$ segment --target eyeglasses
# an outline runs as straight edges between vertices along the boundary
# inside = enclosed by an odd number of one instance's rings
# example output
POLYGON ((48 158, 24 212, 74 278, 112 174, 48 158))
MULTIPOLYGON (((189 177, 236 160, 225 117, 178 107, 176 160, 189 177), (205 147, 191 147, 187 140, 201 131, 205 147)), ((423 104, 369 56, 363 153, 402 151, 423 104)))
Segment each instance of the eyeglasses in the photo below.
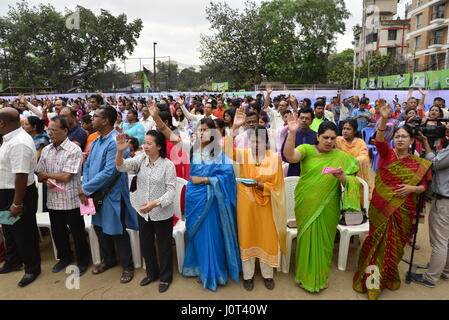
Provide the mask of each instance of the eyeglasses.
POLYGON ((398 140, 401 139, 408 139, 411 137, 408 135, 397 135, 399 136, 394 136, 394 139, 398 140))

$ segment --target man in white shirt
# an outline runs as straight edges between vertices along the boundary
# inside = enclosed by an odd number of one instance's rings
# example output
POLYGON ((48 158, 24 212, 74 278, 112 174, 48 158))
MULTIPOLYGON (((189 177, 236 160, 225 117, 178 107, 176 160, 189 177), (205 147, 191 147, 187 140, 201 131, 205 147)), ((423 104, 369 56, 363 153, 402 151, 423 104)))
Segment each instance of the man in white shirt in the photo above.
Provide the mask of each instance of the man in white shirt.
POLYGON ((35 183, 34 173, 36 166, 36 152, 33 140, 21 127, 19 114, 17 110, 8 107, 0 109, 0 133, 3 137, 3 142, 0 148, 0 211, 9 211, 12 218, 21 217, 13 225, 2 225, 6 244, 6 258, 4 266, 0 270, 0 275, 20 270, 24 262, 25 266, 25 274, 18 284, 21 288, 34 281, 41 272, 41 262, 36 217, 38 195, 35 183))
POLYGON ((271 124, 270 128, 275 132, 280 128, 282 128, 284 125, 283 113, 287 110, 289 109, 289 104, 287 101, 283 100, 279 102, 278 108, 277 110, 270 108, 269 107, 269 106, 271 102, 271 98, 272 88, 268 87, 267 90, 267 94, 264 106, 263 106, 262 110, 266 112, 270 120, 271 124))
POLYGON ((150 114, 149 110, 147 106, 144 106, 142 109, 142 118, 140 121, 143 125, 145 128, 145 132, 147 132, 150 130, 151 130, 155 129, 156 125, 155 121, 152 118, 150 114))

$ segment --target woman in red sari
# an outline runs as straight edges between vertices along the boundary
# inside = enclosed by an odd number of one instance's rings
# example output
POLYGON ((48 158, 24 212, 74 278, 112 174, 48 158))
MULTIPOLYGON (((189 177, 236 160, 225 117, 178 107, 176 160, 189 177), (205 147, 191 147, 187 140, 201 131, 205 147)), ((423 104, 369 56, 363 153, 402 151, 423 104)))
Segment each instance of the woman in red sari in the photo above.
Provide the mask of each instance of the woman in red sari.
MULTIPOLYGON (((166 141, 167 147, 167 159, 171 160, 175 164, 176 172, 177 177, 182 178, 189 182, 190 178, 190 165, 188 153, 184 150, 176 146, 172 142, 167 139, 166 141)), ((159 115, 164 123, 172 130, 178 133, 178 131, 173 125, 172 121, 172 117, 169 111, 160 111, 159 115)), ((181 195, 181 211, 184 212, 185 202, 185 188, 184 186, 181 195)), ((178 218, 174 215, 174 226, 176 223, 178 218)), ((177 136, 181 139, 180 135, 177 136)))
POLYGON ((411 154, 409 150, 414 141, 414 134, 412 128, 408 126, 400 127, 394 131, 394 150, 384 139, 384 134, 390 111, 390 107, 382 101, 380 111, 382 118, 376 134, 375 144, 379 154, 379 160, 374 189, 369 211, 370 231, 361 249, 358 265, 353 281, 353 289, 361 293, 367 293, 370 300, 377 299, 384 288, 395 290, 399 289, 401 281, 398 266, 404 253, 404 248, 413 235, 413 227, 416 211, 418 195, 425 192, 431 172, 430 170, 431 162, 411 154))

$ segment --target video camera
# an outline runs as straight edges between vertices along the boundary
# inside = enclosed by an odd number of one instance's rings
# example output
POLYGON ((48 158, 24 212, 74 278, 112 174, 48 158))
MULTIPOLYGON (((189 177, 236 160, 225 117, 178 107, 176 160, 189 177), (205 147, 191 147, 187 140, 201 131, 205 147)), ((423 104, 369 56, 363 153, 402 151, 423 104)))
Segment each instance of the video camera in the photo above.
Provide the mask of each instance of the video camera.
POLYGON ((446 137, 446 126, 442 123, 449 123, 449 119, 432 119, 429 121, 434 121, 438 124, 434 125, 428 125, 427 123, 423 123, 422 119, 419 117, 415 117, 409 121, 408 125, 414 129, 415 129, 416 133, 420 132, 429 139, 434 140, 446 137))

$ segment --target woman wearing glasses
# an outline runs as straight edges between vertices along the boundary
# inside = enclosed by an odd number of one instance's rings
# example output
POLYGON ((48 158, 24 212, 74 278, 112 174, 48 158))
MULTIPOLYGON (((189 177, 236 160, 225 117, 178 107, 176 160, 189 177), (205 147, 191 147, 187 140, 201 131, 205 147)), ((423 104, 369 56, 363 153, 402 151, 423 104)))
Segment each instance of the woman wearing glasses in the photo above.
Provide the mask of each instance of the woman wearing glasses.
POLYGON ((368 292, 368 299, 377 299, 383 289, 398 290, 401 282, 398 266, 404 253, 404 248, 413 235, 413 224, 416 213, 418 195, 425 192, 430 175, 431 162, 411 154, 410 148, 414 141, 414 133, 412 128, 406 125, 395 130, 393 136, 395 148, 391 148, 384 138, 387 123, 391 109, 382 98, 380 102, 381 119, 377 130, 375 145, 379 154, 378 170, 376 175, 375 186, 369 211, 370 231, 364 242, 360 255, 353 285, 354 290, 363 293, 368 292), (369 281, 374 278, 374 282, 369 281))

